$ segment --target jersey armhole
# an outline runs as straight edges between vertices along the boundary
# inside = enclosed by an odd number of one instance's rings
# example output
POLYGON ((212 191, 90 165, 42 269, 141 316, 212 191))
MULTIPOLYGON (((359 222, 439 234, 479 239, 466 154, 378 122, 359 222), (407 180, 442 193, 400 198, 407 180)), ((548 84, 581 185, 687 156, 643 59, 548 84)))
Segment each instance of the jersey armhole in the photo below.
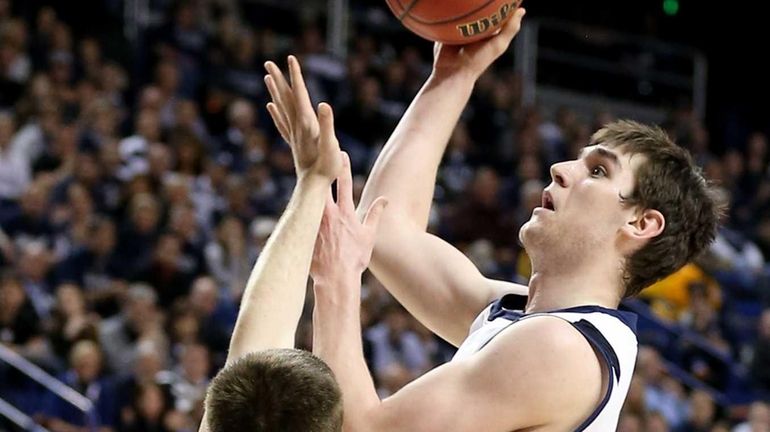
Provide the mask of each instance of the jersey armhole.
POLYGON ((581 333, 591 345, 594 350, 599 354, 599 359, 604 362, 608 379, 606 391, 601 401, 591 414, 575 431, 579 432, 583 431, 598 417, 609 401, 613 390, 615 381, 620 379, 620 363, 616 353, 609 342, 599 330, 590 322, 584 319, 574 322, 569 321, 575 329, 581 333))

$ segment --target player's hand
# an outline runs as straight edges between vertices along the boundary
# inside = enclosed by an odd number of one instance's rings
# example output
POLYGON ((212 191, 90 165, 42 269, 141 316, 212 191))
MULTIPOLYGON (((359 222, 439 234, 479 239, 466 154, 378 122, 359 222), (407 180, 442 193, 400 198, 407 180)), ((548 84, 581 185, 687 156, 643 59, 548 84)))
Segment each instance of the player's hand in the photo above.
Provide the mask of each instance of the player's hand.
POLYGON ((439 43, 434 44, 434 60, 433 75, 441 77, 453 75, 459 73, 468 75, 475 80, 499 57, 507 50, 511 42, 521 28, 521 22, 526 12, 523 8, 517 7, 513 15, 504 24, 499 33, 489 38, 476 42, 464 45, 446 45, 439 43))
POLYGON ((319 104, 317 114, 313 109, 302 75, 298 60, 293 56, 289 56, 288 61, 290 82, 288 82, 276 64, 272 62, 266 62, 265 67, 268 73, 265 77, 265 82, 272 99, 266 106, 282 138, 289 143, 292 150, 297 176, 302 178, 308 175, 318 175, 331 182, 337 177, 342 165, 338 140, 335 135, 332 107, 325 103, 319 104))
POLYGON ((337 180, 337 202, 335 203, 330 192, 328 196, 315 246, 310 273, 316 283, 323 282, 333 286, 341 286, 356 279, 360 282, 360 276, 368 266, 374 245, 378 226, 382 213, 387 205, 387 200, 380 196, 370 206, 362 222, 358 221, 352 195, 352 178, 349 157, 344 153, 342 170, 337 180))

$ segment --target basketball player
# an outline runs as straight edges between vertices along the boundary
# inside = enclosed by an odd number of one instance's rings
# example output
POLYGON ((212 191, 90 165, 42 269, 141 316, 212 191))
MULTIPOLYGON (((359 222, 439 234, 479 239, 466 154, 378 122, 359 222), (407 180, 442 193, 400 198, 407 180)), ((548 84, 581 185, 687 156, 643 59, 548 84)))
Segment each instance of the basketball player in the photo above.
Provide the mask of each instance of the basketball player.
MULTIPOLYGON (((349 159, 340 150, 333 129, 332 107, 321 103, 316 116, 306 91, 297 60, 290 56, 289 69, 292 85, 286 82, 275 64, 268 63, 266 81, 274 100, 267 106, 283 138, 290 144, 297 174, 297 183, 289 203, 253 269, 241 302, 241 306, 230 344, 226 365, 213 380, 208 390, 200 431, 222 432, 226 431, 275 432, 307 431, 312 432, 336 432, 341 429, 342 407, 340 391, 330 369, 320 360, 307 352, 293 349, 296 330, 303 306, 312 254, 326 199, 332 205, 330 185, 337 175, 350 178, 349 159)), ((370 230, 375 230, 385 202, 378 199, 367 216, 365 224, 370 230)))
POLYGON ((465 47, 436 45, 433 71, 380 154, 364 190, 360 208, 367 208, 377 196, 388 196, 389 205, 378 233, 370 269, 398 300, 426 326, 459 348, 454 360, 425 374, 385 400, 379 400, 363 359, 358 311, 360 272, 368 244, 366 235, 346 228, 351 219, 343 212, 330 215, 336 222, 323 223, 319 236, 335 240, 319 243, 311 273, 316 283, 314 321, 324 323, 314 333, 315 352, 334 369, 343 394, 345 431, 501 431, 614 431, 633 373, 637 347, 634 315, 616 310, 621 300, 671 273, 700 253, 714 238, 718 211, 706 184, 687 153, 676 145, 658 128, 627 121, 613 122, 596 132, 578 159, 554 164, 550 171, 552 181, 542 194, 542 202, 518 234, 532 261, 532 275, 528 287, 486 279, 456 248, 425 232, 437 169, 450 136, 478 78, 491 63, 506 50, 519 28, 524 11, 520 9, 496 37, 465 47), (529 292, 525 310, 515 310, 513 293, 529 292))

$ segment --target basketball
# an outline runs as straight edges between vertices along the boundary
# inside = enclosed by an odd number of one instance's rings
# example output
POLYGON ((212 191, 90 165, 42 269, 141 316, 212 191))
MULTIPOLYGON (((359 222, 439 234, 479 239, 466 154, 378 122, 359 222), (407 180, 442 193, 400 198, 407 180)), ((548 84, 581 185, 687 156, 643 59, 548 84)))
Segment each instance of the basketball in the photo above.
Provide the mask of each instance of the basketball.
POLYGON ((386 0, 390 9, 403 25, 418 35, 428 40, 455 45, 464 44, 480 40, 494 35, 506 20, 512 16, 521 0, 386 0))

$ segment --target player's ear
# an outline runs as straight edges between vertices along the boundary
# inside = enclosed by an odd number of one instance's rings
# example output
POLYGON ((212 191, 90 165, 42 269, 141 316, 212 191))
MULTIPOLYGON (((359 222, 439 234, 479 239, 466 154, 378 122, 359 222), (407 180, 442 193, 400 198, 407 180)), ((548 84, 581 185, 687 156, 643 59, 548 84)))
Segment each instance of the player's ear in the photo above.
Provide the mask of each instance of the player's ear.
POLYGON ((622 229, 625 236, 631 240, 644 241, 656 237, 664 231, 665 227, 665 219, 660 211, 653 209, 645 209, 634 213, 622 229))

